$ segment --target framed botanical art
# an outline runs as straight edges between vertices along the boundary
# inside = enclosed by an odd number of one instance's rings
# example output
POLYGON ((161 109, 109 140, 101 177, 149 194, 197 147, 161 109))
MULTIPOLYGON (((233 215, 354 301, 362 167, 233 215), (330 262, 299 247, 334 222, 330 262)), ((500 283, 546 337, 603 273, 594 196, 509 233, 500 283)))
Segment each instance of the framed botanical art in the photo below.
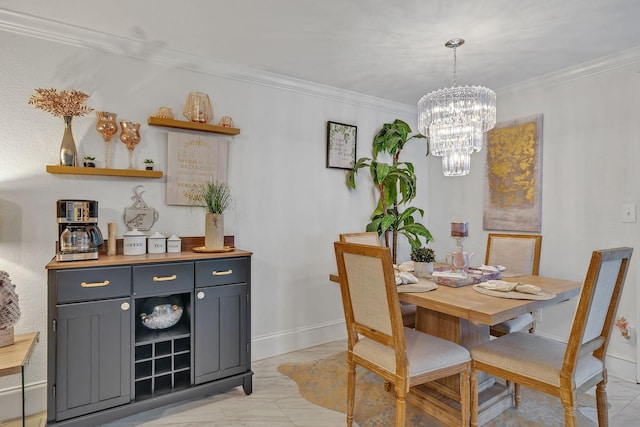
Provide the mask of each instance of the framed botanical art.
POLYGON ((351 125, 328 121, 327 124, 327 159, 326 168, 352 169, 356 161, 356 145, 357 127, 351 125))
POLYGON ((542 114, 499 124, 488 132, 483 217, 483 229, 492 230, 541 232, 542 151, 542 114))

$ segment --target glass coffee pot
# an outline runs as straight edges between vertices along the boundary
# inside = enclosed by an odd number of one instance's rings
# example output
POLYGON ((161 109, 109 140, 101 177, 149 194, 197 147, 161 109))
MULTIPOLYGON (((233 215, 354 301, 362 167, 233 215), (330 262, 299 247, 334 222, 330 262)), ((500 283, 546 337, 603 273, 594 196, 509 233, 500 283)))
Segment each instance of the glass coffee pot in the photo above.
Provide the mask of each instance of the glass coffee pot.
POLYGON ((60 248, 62 252, 74 253, 75 252, 86 252, 92 250, 94 250, 104 242, 100 231, 96 226, 90 225, 70 225, 63 230, 60 236, 60 248))

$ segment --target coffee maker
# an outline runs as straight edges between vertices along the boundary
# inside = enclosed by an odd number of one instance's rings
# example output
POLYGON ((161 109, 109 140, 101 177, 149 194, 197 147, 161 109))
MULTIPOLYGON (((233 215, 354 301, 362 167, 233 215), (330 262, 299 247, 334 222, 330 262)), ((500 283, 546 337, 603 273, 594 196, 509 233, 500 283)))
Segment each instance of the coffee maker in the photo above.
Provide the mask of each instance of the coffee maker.
POLYGON ((103 243, 103 237, 97 225, 98 221, 98 202, 90 200, 57 200, 58 243, 56 261, 63 261, 90 260, 98 258, 98 249, 103 243))

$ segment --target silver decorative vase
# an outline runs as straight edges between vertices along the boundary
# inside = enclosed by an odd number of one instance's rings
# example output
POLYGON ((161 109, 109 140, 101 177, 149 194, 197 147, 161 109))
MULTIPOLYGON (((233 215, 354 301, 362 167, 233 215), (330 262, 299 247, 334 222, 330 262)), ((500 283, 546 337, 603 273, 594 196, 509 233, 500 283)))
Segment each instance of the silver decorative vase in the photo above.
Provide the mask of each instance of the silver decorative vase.
POLYGON ((65 127, 60 150, 60 166, 77 166, 77 152, 73 136, 72 129, 72 120, 73 116, 64 116, 65 127))

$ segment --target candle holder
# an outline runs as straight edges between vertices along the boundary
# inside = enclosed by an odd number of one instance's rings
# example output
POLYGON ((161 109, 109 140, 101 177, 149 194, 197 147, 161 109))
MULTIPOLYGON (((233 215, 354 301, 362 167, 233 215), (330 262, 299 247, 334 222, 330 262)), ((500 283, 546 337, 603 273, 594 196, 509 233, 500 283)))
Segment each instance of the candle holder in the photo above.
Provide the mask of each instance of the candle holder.
POLYGON ((446 256, 447 261, 452 267, 453 272, 461 277, 468 277, 465 269, 469 267, 471 254, 463 251, 463 246, 462 241, 468 237, 468 223, 464 222, 451 222, 451 236, 456 242, 456 251, 449 254, 446 256))

